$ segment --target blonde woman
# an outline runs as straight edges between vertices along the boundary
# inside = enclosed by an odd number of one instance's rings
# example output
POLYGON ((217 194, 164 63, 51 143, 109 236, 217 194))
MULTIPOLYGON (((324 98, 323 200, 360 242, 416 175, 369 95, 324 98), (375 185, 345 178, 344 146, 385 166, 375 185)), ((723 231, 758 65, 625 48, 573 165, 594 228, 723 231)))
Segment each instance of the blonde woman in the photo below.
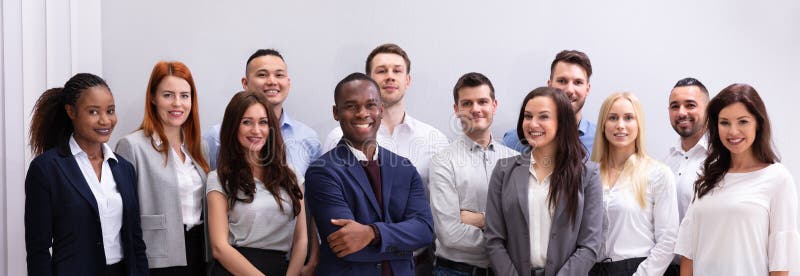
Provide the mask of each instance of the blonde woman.
POLYGON ((601 261, 592 268, 589 275, 663 275, 673 258, 673 249, 679 224, 677 202, 674 178, 669 168, 648 156, 645 150, 645 136, 644 115, 639 101, 632 93, 615 93, 604 101, 597 121, 598 125, 591 159, 599 164, 604 197, 604 205, 607 217, 604 226, 604 240, 601 261))

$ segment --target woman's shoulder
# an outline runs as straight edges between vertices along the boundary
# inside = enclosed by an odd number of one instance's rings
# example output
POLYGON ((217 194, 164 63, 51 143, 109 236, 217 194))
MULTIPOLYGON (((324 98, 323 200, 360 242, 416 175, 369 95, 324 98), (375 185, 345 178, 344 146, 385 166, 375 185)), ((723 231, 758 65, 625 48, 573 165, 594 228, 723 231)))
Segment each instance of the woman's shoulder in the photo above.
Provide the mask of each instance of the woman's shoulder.
POLYGON ((143 143, 143 142, 147 142, 149 145, 150 139, 150 137, 145 136, 144 132, 145 131, 140 129, 128 134, 121 138, 119 142, 117 143, 121 143, 124 141, 133 146, 139 145, 143 143))

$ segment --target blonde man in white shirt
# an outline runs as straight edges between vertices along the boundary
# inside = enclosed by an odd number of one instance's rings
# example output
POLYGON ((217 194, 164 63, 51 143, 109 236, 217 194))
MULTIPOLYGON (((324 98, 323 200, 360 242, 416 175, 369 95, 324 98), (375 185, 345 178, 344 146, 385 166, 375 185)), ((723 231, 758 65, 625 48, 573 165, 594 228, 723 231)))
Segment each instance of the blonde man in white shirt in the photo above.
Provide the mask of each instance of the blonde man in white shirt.
POLYGON ((673 259, 673 250, 679 224, 675 185, 673 175, 669 168, 648 156, 645 150, 645 138, 644 115, 639 101, 632 93, 615 93, 608 97, 601 106, 594 146, 591 160, 600 164, 600 172, 604 194, 603 200, 606 213, 606 220, 604 224, 604 242, 600 260, 592 269, 589 274, 594 276, 637 275, 663 275, 673 259))
MULTIPOLYGON (((387 43, 376 47, 366 58, 365 73, 379 84, 380 94, 384 107, 384 111, 377 137, 378 144, 390 151, 410 160, 421 176, 424 188, 428 191, 429 165, 432 156, 448 145, 448 139, 442 132, 431 126, 412 117, 406 113, 403 100, 406 92, 411 83, 410 68, 410 60, 406 52, 396 44, 387 43)), ((433 256, 432 250, 420 250, 415 253, 415 267, 417 275, 431 275, 433 256)), ((323 147, 322 154, 336 147, 342 137, 342 127, 338 127, 329 132, 323 147)))
POLYGON ((471 72, 460 77, 453 90, 455 115, 460 119, 463 132, 448 147, 434 155, 431 161, 429 190, 436 237, 436 257, 434 263, 434 275, 491 275, 483 230, 485 223, 484 217, 489 179, 492 171, 498 160, 517 155, 517 152, 493 140, 490 129, 498 104, 496 100, 493 85, 487 77, 479 73, 471 72))

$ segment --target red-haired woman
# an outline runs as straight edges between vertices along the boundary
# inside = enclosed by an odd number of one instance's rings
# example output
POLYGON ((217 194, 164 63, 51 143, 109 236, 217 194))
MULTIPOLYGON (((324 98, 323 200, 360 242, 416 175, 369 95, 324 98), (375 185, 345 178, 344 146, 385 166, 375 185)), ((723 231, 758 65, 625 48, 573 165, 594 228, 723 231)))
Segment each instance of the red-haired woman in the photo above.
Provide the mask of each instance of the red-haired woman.
POLYGON ((169 62, 161 61, 154 66, 145 93, 145 114, 139 129, 121 139, 115 150, 135 166, 137 174, 142 226, 151 275, 205 275, 206 259, 210 257, 206 249, 205 213, 205 181, 209 166, 203 152, 197 101, 197 92, 190 70, 183 63, 175 61, 169 62))
POLYGON ((278 119, 269 107, 266 97, 260 92, 239 92, 232 98, 225 111, 220 131, 220 148, 216 170, 209 173, 207 187, 210 242, 217 262, 213 270, 213 275, 298 275, 306 257, 307 246, 306 223, 301 182, 286 162, 285 148, 278 119), (291 256, 287 259, 287 251, 291 251, 291 256))

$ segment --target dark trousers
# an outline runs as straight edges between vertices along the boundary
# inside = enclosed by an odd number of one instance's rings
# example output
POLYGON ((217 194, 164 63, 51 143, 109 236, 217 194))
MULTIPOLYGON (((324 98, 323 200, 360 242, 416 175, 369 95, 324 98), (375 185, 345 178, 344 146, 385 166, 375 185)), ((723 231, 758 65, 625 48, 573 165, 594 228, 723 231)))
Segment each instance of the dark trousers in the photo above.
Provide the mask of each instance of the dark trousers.
POLYGON ((150 276, 199 276, 206 275, 206 264, 204 258, 205 248, 204 229, 204 225, 200 224, 193 227, 184 233, 187 264, 186 266, 179 266, 160 268, 154 268, 150 269, 150 276))
MULTIPOLYGON (((261 272, 267 275, 285 275, 288 269, 287 252, 281 251, 262 249, 243 247, 233 247, 241 254, 254 266, 261 272)), ((216 262, 212 271, 212 275, 228 276, 232 274, 228 271, 218 262, 216 262)))
POLYGON ((680 274, 680 266, 676 264, 670 264, 664 274, 664 276, 679 276, 680 274))
POLYGON ((125 264, 124 260, 120 261, 120 262, 106 266, 106 273, 104 273, 108 276, 120 276, 127 275, 125 264))
POLYGON ((609 262, 600 262, 595 264, 590 271, 588 275, 591 276, 628 276, 633 275, 636 271, 640 263, 646 259, 644 256, 639 258, 632 258, 619 261, 609 262))
POLYGON ((415 273, 416 276, 428 276, 433 275, 434 250, 434 245, 429 245, 425 250, 418 255, 414 257, 415 273))
POLYGON ((434 276, 494 276, 494 274, 490 268, 483 268, 466 263, 458 262, 450 260, 445 258, 439 257, 435 257, 433 273, 434 276))

